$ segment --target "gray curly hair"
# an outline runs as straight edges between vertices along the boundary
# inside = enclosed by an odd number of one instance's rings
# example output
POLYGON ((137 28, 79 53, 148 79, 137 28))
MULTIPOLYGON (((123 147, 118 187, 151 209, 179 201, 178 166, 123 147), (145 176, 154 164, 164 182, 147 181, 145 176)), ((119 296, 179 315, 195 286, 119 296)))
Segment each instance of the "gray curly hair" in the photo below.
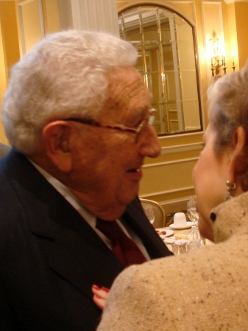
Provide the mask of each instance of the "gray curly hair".
POLYGON ((234 132, 240 125, 244 128, 246 135, 246 143, 244 149, 239 157, 239 161, 243 169, 239 174, 244 192, 248 190, 248 110, 248 63, 239 71, 225 75, 218 79, 208 90, 208 98, 209 122, 216 134, 215 145, 215 151, 217 155, 220 155, 225 148, 231 145, 234 132))
POLYGON ((134 65, 137 58, 137 51, 131 44, 109 34, 97 32, 69 30, 52 34, 42 40, 13 67, 9 85, 5 95, 2 107, 2 119, 7 137, 12 147, 27 155, 35 151, 39 144, 43 127, 48 123, 54 120, 74 116, 94 118, 101 109, 108 96, 107 92, 108 82, 106 74, 109 69, 116 66, 134 65))

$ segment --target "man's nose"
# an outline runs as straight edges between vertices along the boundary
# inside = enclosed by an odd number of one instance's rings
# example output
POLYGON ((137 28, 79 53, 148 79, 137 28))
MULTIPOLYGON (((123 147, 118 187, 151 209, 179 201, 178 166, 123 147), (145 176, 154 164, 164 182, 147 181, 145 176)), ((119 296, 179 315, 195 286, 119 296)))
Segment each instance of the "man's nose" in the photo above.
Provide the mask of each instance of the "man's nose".
POLYGON ((148 156, 149 157, 154 158, 160 155, 161 151, 161 145, 156 132, 152 126, 148 124, 142 131, 139 138, 140 138, 140 154, 144 156, 148 156))

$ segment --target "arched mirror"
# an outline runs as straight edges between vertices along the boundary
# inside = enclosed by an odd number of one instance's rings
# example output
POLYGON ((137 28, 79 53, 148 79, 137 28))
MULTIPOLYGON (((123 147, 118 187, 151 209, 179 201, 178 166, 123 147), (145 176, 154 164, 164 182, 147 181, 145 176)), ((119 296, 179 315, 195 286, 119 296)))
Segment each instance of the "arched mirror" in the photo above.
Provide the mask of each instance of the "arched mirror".
POLYGON ((156 115, 155 128, 159 135, 173 134, 194 131, 198 131, 202 129, 201 116, 201 107, 200 103, 195 34, 195 29, 185 18, 167 8, 161 7, 149 6, 145 5, 127 9, 119 13, 119 28, 121 38, 130 41, 138 50, 139 55, 136 69, 143 75, 144 80, 154 97, 152 106, 157 109, 156 115))

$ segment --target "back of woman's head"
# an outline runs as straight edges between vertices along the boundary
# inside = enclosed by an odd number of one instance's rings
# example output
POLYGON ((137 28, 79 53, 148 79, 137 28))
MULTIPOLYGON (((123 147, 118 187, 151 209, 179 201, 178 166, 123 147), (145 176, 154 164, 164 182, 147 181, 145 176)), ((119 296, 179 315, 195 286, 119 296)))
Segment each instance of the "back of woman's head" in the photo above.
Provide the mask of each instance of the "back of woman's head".
POLYGON ((232 139, 236 129, 240 126, 243 127, 246 134, 246 144, 239 158, 242 158, 243 170, 242 177, 243 187, 244 191, 248 190, 248 172, 248 100, 248 63, 239 71, 225 75, 218 79, 208 90, 209 120, 209 122, 215 133, 215 151, 217 155, 221 154, 226 148, 232 144, 232 139))
POLYGON ((106 76, 107 71, 112 67, 130 65, 134 65, 137 57, 137 51, 127 42, 108 34, 95 32, 70 30, 53 34, 43 39, 13 67, 10 82, 3 102, 2 117, 6 134, 12 146, 23 153, 30 154, 36 149, 40 141, 42 128, 50 121, 74 116, 83 118, 85 116, 94 118, 101 109, 107 97, 108 82, 106 76))

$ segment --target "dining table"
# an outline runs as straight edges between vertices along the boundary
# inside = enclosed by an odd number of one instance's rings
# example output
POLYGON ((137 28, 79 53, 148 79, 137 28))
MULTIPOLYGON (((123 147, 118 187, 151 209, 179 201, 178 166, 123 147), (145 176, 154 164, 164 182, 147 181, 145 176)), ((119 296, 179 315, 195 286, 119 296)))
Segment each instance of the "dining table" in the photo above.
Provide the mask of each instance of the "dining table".
MULTIPOLYGON (((195 250, 197 245, 193 245, 192 242, 196 240, 198 241, 197 248, 200 249, 200 248, 205 246, 206 245, 213 245, 214 243, 207 239, 202 237, 200 234, 197 225, 196 227, 188 226, 184 228, 178 229, 173 228, 173 225, 161 228, 156 228, 157 233, 158 233, 165 244, 168 248, 169 250, 174 251, 173 247, 177 245, 184 245, 185 249, 181 251, 184 252, 188 252, 194 248, 195 250)), ((180 252, 179 252, 175 254, 177 254, 182 253, 180 252)))

